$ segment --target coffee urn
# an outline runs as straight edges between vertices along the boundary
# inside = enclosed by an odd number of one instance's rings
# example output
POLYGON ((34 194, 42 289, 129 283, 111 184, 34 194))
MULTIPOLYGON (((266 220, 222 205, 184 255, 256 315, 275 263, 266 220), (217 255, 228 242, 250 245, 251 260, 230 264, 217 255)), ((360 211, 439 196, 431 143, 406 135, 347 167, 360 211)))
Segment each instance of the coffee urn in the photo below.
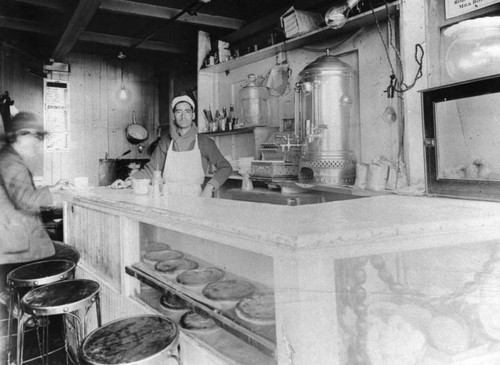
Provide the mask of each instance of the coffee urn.
POLYGON ((295 90, 295 130, 302 142, 302 149, 299 161, 299 178, 300 182, 326 185, 353 185, 355 180, 355 169, 356 163, 353 151, 349 150, 350 113, 353 102, 354 88, 356 73, 349 65, 332 55, 327 50, 326 54, 320 57, 305 67, 299 74, 295 90))

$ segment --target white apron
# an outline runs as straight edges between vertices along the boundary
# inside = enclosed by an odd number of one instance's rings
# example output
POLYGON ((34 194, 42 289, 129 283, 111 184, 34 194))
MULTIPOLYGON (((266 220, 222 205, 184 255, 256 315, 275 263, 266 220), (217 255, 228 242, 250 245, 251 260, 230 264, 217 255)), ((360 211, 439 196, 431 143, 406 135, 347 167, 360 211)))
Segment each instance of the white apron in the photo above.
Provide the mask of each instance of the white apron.
POLYGON ((199 149, 197 136, 196 136, 193 150, 181 152, 172 150, 173 141, 170 142, 165 162, 163 177, 164 184, 163 189, 163 194, 171 194, 187 196, 200 196, 202 191, 201 187, 204 181, 205 175, 201 159, 201 153, 199 149))

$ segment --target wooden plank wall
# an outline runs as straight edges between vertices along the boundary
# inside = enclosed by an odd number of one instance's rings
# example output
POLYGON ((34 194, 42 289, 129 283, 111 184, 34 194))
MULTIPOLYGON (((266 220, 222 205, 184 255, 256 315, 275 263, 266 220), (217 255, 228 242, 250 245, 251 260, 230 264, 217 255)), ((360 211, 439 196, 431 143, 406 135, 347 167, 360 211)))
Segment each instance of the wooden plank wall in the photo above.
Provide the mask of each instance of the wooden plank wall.
POLYGON ((115 158, 131 148, 131 152, 126 158, 148 158, 147 147, 155 138, 155 127, 158 123, 158 89, 153 66, 124 60, 123 65, 123 81, 128 97, 123 101, 119 97, 121 86, 121 70, 119 61, 94 55, 74 54, 70 58, 71 71, 69 77, 70 87, 71 151, 46 154, 45 177, 50 176, 53 183, 61 178, 73 179, 78 176, 88 176, 90 185, 97 185, 99 160, 106 157, 115 158), (150 138, 144 143, 144 149, 142 153, 127 141, 125 132, 128 125, 132 123, 132 111, 135 111, 137 123, 145 126, 148 130, 150 138))
MULTIPOLYGON (((10 96, 15 102, 14 106, 21 111, 29 111, 37 114, 43 116, 43 79, 29 72, 28 69, 33 67, 39 61, 29 56, 14 48, 0 44, 0 93, 8 91, 10 96)), ((30 166, 34 175, 43 175, 43 157, 41 156, 31 163, 30 166)))
MULTIPOLYGON (((86 54, 71 54, 69 58, 70 73, 49 74, 49 78, 68 80, 70 91, 70 147, 68 151, 44 153, 32 166, 34 176, 43 176, 45 184, 52 184, 63 178, 71 180, 79 176, 88 176, 90 185, 98 186, 99 159, 104 159, 107 153, 110 158, 115 158, 131 148, 131 153, 126 157, 135 159, 148 158, 147 148, 156 137, 156 127, 159 122, 158 80, 155 75, 155 66, 151 64, 141 63, 125 59, 123 63, 123 81, 129 97, 124 101, 119 98, 121 83, 121 67, 118 59, 86 54), (140 154, 137 148, 127 141, 125 133, 126 127, 132 123, 132 111, 136 112, 137 122, 148 128, 149 138, 144 144, 144 151, 140 154)), ((1 46, 0 66, 0 90, 9 92, 19 110, 31 111, 43 116, 43 78, 28 72, 29 68, 42 69, 42 60, 38 60, 17 49, 1 46)), ((163 75, 169 74, 163 70, 163 75)))

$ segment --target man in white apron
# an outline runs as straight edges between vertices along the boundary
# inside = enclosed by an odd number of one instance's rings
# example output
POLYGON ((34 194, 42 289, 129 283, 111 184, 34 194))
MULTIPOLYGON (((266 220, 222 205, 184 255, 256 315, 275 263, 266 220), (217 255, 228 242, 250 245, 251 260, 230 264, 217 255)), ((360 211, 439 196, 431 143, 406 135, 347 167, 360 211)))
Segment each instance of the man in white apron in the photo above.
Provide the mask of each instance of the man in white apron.
MULTIPOLYGON (((195 116, 195 103, 189 96, 178 96, 172 102, 172 110, 174 114, 175 124, 170 132, 170 136, 163 137, 154 151, 149 162, 143 168, 132 175, 131 179, 152 179, 154 170, 161 169, 164 183, 163 190, 164 195, 172 194, 190 196, 212 197, 214 192, 225 182, 232 172, 231 164, 224 158, 212 139, 204 134, 198 134, 198 130, 194 122, 195 116), (207 184, 203 187, 204 180, 208 173, 210 165, 215 166, 215 171, 207 184)), ((122 188, 132 185, 128 178, 125 182, 118 180, 111 185, 112 188, 122 188)))
MULTIPOLYGON (((201 187, 204 181, 205 175, 202 164, 197 135, 195 135, 195 142, 193 150, 181 151, 173 151, 174 140, 170 141, 163 171, 164 193, 191 196, 198 196, 202 195, 201 187)), ((172 135, 182 137, 186 135, 191 129, 195 117, 194 112, 194 102, 192 106, 187 98, 177 102, 173 107, 176 129, 172 135)), ((214 189, 213 184, 208 184, 204 189, 205 195, 211 197, 214 189)))

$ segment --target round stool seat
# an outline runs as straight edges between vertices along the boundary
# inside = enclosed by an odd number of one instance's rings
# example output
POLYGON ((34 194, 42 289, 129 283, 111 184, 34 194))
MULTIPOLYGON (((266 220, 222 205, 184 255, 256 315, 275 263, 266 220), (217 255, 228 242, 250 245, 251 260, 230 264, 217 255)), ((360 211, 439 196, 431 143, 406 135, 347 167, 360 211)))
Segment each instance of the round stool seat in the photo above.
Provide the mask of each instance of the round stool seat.
POLYGON ((179 334, 177 326, 174 322, 165 317, 156 315, 141 315, 116 320, 108 323, 90 333, 84 340, 81 349, 83 363, 89 365, 147 364, 163 364, 165 353, 170 357, 175 358, 179 364, 181 362, 177 357, 169 354, 172 349, 176 345, 179 334))
POLYGON ((24 265, 14 270, 9 273, 7 279, 10 285, 17 287, 31 287, 44 285, 59 281, 65 280, 73 275, 76 265, 74 262, 67 260, 47 260, 24 265))
POLYGON ((47 316, 72 312, 90 305, 101 288, 98 283, 91 280, 79 279, 75 280, 63 281, 43 286, 32 290, 25 295, 21 301, 21 306, 26 313, 39 316, 47 316))

